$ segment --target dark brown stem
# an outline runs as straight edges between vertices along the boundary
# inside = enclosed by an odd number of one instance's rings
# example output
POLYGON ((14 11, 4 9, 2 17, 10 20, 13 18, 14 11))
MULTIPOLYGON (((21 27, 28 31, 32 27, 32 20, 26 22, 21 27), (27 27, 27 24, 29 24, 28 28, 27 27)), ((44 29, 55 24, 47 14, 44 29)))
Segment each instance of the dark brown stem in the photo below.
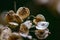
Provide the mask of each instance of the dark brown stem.
POLYGON ((16 13, 16 1, 14 1, 14 10, 16 13))

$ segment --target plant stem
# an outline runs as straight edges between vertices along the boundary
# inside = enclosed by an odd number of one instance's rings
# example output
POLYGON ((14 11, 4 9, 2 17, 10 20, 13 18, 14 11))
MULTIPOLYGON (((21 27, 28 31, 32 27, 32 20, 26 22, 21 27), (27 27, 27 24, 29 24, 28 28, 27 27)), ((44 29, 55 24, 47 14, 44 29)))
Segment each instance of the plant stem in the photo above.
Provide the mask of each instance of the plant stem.
POLYGON ((14 1, 14 10, 16 13, 16 1, 14 1))

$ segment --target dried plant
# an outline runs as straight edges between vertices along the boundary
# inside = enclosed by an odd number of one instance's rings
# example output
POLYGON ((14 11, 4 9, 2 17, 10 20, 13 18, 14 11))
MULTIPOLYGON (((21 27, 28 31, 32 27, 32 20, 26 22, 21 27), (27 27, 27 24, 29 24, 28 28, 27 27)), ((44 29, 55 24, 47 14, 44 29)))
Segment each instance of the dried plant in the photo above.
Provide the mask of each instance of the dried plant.
MULTIPOLYGON (((23 40, 23 38, 28 38, 29 40, 35 40, 32 35, 30 35, 30 32, 31 30, 30 30, 31 28, 36 28, 36 30, 34 30, 34 32, 36 36, 38 39, 44 39, 48 37, 48 35, 50 32, 49 32, 49 29, 47 28, 49 26, 49 22, 46 22, 46 20, 45 17, 42 14, 38 14, 36 17, 35 16, 32 23, 32 20, 27 20, 26 18, 29 18, 30 19, 30 10, 28 8, 25 7, 20 7, 17 11, 16 13, 13 10, 11 10, 6 13, 5 17, 4 17, 5 21, 6 21, 7 25, 4 26, 0 25, 0 40, 23 40), (13 31, 13 30, 18 30, 18 31, 13 31), (26 20, 24 21, 24 20, 26 20), (35 26, 33 27, 33 26, 35 26), (17 29, 17 28, 19 28, 17 29), (34 24, 33 23, 34 23, 34 24)), ((34 16, 34 15, 33 15, 34 16)), ((32 29, 33 30, 33 29, 32 29)), ((33 35, 34 35, 34 34, 33 35)))

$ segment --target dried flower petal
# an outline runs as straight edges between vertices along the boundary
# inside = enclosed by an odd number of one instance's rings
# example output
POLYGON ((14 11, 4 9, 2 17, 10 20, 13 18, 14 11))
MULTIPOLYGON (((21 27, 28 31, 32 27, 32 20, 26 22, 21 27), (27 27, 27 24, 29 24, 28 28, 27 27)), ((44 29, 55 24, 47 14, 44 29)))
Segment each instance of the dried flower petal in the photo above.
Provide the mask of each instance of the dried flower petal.
POLYGON ((47 22, 41 21, 40 23, 39 21, 36 27, 36 29, 44 30, 45 29, 49 26, 49 22, 47 22))
POLYGON ((18 26, 18 24, 13 22, 9 22, 9 24, 18 26))
POLYGON ((32 26, 32 22, 29 20, 28 20, 23 23, 29 30, 32 26))

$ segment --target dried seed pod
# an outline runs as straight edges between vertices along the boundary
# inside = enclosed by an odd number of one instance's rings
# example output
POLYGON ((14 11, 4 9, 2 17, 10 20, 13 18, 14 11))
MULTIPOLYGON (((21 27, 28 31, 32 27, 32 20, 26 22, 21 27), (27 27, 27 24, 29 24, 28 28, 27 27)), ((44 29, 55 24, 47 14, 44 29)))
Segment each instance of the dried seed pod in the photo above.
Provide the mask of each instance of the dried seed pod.
POLYGON ((0 25, 0 36, 2 32, 4 28, 3 29, 3 25, 0 25))
POLYGON ((21 36, 19 35, 20 34, 15 32, 13 33, 9 36, 8 40, 23 40, 21 36))
POLYGON ((4 28, 3 25, 0 25, 0 40, 1 40, 1 35, 4 28))
POLYGON ((5 27, 1 34, 1 40, 8 40, 8 38, 11 34, 12 33, 10 28, 6 27, 5 27))
POLYGON ((33 23, 37 24, 37 23, 41 21, 45 21, 45 17, 41 14, 38 14, 33 21, 33 23))
POLYGON ((17 15, 13 15, 13 17, 14 21, 18 23, 22 23, 24 21, 17 15))
POLYGON ((29 35, 29 29, 25 26, 27 25, 21 24, 20 29, 20 33, 19 34, 23 37, 30 39, 32 39, 32 37, 33 36, 29 35))
POLYGON ((47 38, 49 33, 50 33, 48 29, 44 29, 46 30, 35 30, 35 34, 38 39, 46 39, 47 38))
POLYGON ((4 30, 9 30, 11 33, 11 29, 6 26, 2 25, 0 25, 0 33, 1 35, 4 30))
POLYGON ((20 34, 21 36, 26 38, 26 37, 30 39, 32 39, 32 36, 28 35, 29 33, 29 29, 30 29, 32 25, 31 21, 27 21, 23 23, 22 23, 20 27, 20 34))
POLYGON ((11 22, 15 19, 13 19, 13 14, 15 14, 14 11, 10 10, 12 11, 7 12, 6 17, 5 15, 6 21, 7 22, 11 22))
POLYGON ((6 19, 6 15, 8 12, 7 11, 3 11, 0 15, 0 24, 7 25, 6 19))
POLYGON ((21 17, 23 19, 27 18, 30 14, 30 10, 28 8, 24 7, 20 7, 17 11, 17 16, 18 14, 20 18, 21 17))
POLYGON ((26 34, 30 33, 29 32, 28 28, 25 26, 27 25, 21 24, 20 28, 20 32, 26 34))
POLYGON ((21 24, 20 29, 19 31, 21 36, 23 37, 27 37, 27 36, 29 33, 29 31, 27 27, 23 24, 21 24))

